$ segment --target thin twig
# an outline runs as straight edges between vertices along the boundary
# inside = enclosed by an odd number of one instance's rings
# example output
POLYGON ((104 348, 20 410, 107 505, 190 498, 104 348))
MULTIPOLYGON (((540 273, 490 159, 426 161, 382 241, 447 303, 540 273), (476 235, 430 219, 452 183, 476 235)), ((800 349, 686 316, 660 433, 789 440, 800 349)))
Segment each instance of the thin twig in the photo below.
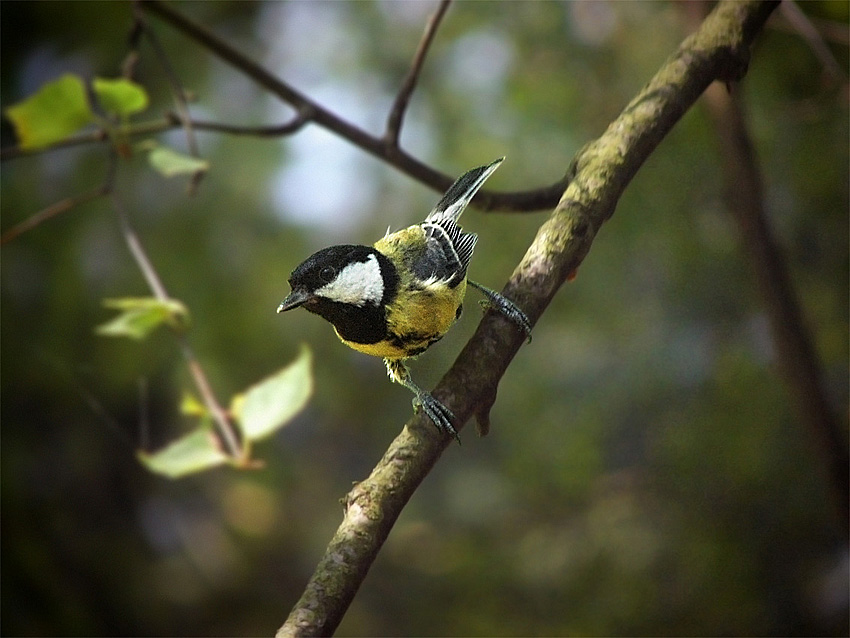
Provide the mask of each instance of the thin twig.
MULTIPOLYGON (((33 156, 66 148, 111 141, 107 129, 98 128, 93 130, 75 134, 46 146, 33 149, 23 148, 19 145, 13 145, 0 149, 0 162, 16 159, 27 156, 33 156)), ((134 128, 129 135, 139 135, 158 132, 171 129, 175 125, 162 121, 144 123, 144 131, 134 128)))
POLYGON ((440 4, 434 14, 429 18, 409 71, 401 87, 391 108, 384 137, 385 142, 389 147, 397 148, 399 144, 399 138, 403 120, 409 100, 414 90, 428 51, 441 22, 451 3, 451 0, 441 0, 440 4))
POLYGON ((128 216, 122 202, 118 197, 113 195, 112 202, 114 208, 118 214, 122 234, 129 249, 146 282, 156 298, 163 303, 168 302, 170 298, 161 279, 145 251, 137 234, 130 224, 128 216))
MULTIPOLYGON (((806 15, 807 19, 814 27, 818 32, 819 36, 828 43, 842 47, 846 47, 850 45, 850 33, 845 22, 806 15)), ((775 30, 798 33, 798 31, 796 27, 785 20, 776 20, 771 22, 769 26, 775 30)))
MULTIPOLYGON (((285 136, 296 132, 307 123, 307 118, 302 113, 297 113, 290 121, 275 125, 255 126, 241 126, 205 120, 191 119, 191 125, 195 130, 223 133, 240 136, 273 137, 285 136)), ((24 156, 30 156, 66 148, 109 141, 109 133, 104 129, 97 129, 74 135, 54 143, 47 147, 32 150, 24 149, 17 145, 0 149, 0 161, 12 160, 24 156)), ((122 135, 129 138, 156 134, 182 127, 183 123, 175 113, 167 112, 164 118, 129 125, 121 129, 122 135)))
POLYGON ((781 4, 780 11, 782 16, 805 41, 821 63, 826 72, 833 81, 847 81, 847 74, 830 49, 820 32, 796 2, 789 0, 781 4))
MULTIPOLYGON (((192 377, 204 403, 212 416, 229 455, 238 462, 244 461, 244 451, 234 428, 214 394, 204 371, 188 342, 187 338, 181 333, 175 332, 183 356, 187 363, 192 377)), ((149 287, 157 299, 166 303, 170 298, 160 277, 144 249, 138 236, 130 224, 128 214, 120 199, 113 194, 112 199, 113 206, 118 215, 122 234, 135 261, 142 273, 149 287)))
POLYGON ((58 215, 68 211, 75 207, 111 193, 113 188, 117 166, 117 157, 115 153, 110 153, 106 176, 103 183, 98 187, 78 195, 61 200, 37 212, 0 235, 0 245, 5 244, 21 235, 58 215))
MULTIPOLYGON (((147 24, 143 18, 136 2, 133 2, 133 8, 136 24, 140 26, 146 38, 150 44, 171 86, 174 101, 179 120, 184 129, 190 154, 194 157, 201 157, 196 137, 193 128, 184 88, 170 62, 166 53, 154 31, 147 24)), ((198 170, 193 174, 189 184, 189 195, 194 194, 206 171, 198 170)))
MULTIPOLYGON (((308 122, 308 118, 302 113, 296 113, 291 120, 282 124, 261 126, 242 126, 203 120, 192 119, 192 126, 197 130, 224 133, 237 136, 273 137, 279 137, 292 134, 298 131, 308 122)), ((179 124, 179 120, 175 114, 169 113, 165 116, 170 120, 179 124)))
POLYGON ((89 191, 60 200, 37 212, 0 235, 0 245, 5 244, 46 221, 77 206, 98 198, 108 193, 103 185, 89 191))
POLYGON ((134 9, 133 12, 133 22, 127 39, 128 43, 128 51, 121 65, 121 74, 123 78, 130 80, 134 80, 138 63, 140 59, 139 46, 139 42, 143 33, 144 23, 140 12, 134 9))

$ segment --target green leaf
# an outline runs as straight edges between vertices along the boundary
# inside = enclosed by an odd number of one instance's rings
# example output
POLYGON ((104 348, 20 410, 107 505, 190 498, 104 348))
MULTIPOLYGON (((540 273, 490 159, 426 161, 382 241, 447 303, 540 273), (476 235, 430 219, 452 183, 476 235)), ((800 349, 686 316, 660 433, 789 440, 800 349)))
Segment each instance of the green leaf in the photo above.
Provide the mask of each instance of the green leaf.
POLYGON ((65 138, 92 121, 94 117, 88 102, 83 81, 78 76, 66 74, 56 80, 46 83, 32 96, 6 109, 4 113, 14 126, 21 148, 31 150, 46 147, 65 138))
POLYGON ((231 410, 238 422, 246 439, 255 441, 268 436, 286 424, 303 409, 312 393, 313 386, 312 367, 312 356, 307 346, 302 346, 300 354, 295 361, 275 374, 248 389, 245 393, 235 396, 231 404, 231 410))
POLYGON ((221 451, 214 436, 209 430, 203 428, 194 431, 174 441, 158 451, 151 453, 139 451, 138 458, 150 471, 174 479, 222 465, 230 461, 230 457, 221 451))
POLYGON ((209 162, 190 156, 182 154, 170 148, 162 146, 157 146, 150 151, 149 157, 149 161, 152 167, 158 172, 166 177, 170 177, 182 174, 193 174, 200 171, 207 171, 209 168, 209 162))
POLYGON ((97 327, 96 333, 103 336, 124 336, 139 340, 145 338, 149 333, 162 324, 166 323, 177 330, 184 330, 188 325, 189 318, 188 311, 181 302, 171 299, 164 301, 154 298, 104 299, 104 305, 109 308, 120 310, 120 314, 110 321, 97 327))
POLYGON ((148 96, 143 87, 127 79, 120 78, 116 79, 94 78, 92 85, 100 105, 104 110, 118 115, 124 118, 147 109, 149 101, 148 96))

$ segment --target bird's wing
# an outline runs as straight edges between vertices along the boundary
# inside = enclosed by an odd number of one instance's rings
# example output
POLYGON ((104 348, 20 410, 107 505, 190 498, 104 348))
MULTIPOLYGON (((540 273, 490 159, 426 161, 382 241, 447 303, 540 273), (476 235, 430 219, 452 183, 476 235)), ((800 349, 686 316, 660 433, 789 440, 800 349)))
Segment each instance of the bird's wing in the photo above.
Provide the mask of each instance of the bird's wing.
POLYGON ((448 281, 450 286, 455 286, 465 277, 477 240, 477 234, 464 232, 458 225, 446 219, 436 222, 423 222, 422 226, 425 231, 426 239, 426 249, 422 257, 415 266, 415 270, 418 276, 426 279, 432 277, 448 281))
POLYGON ((426 235, 426 251, 413 269, 423 278, 434 277, 448 281, 451 286, 457 285, 465 277, 477 240, 477 235, 464 232, 456 222, 475 194, 486 180, 499 166, 504 159, 502 157, 485 166, 472 169, 458 178, 428 215, 422 225, 426 235))

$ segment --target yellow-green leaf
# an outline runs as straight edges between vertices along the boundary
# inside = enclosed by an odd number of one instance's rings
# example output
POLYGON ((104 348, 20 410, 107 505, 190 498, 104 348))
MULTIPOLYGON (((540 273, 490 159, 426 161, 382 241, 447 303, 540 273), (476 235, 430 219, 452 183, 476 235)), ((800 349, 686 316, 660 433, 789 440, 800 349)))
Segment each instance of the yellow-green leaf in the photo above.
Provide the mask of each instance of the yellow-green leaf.
POLYGON ((182 174, 193 174, 200 171, 207 171, 209 168, 209 162, 198 158, 182 154, 170 148, 162 146, 157 146, 150 151, 149 156, 149 161, 152 167, 158 172, 166 177, 170 177, 182 174))
POLYGON ((164 301, 154 298, 123 298, 104 300, 104 306, 121 311, 118 315, 110 321, 97 327, 96 333, 103 336, 124 336, 139 340, 143 339, 152 331, 164 323, 178 330, 183 330, 187 327, 189 319, 188 311, 181 302, 171 299, 164 301))
POLYGON ((130 80, 122 78, 113 79, 95 78, 92 85, 101 107, 106 111, 126 118, 131 115, 145 110, 149 102, 147 93, 143 87, 130 80))
POLYGON ((233 398, 231 405, 231 411, 237 420, 246 439, 255 441, 271 434, 285 425, 304 408, 313 391, 312 356, 307 346, 302 346, 300 354, 295 361, 275 374, 251 387, 245 392, 233 398))
POLYGON ((213 434, 205 428, 200 428, 174 441, 158 451, 151 453, 143 451, 138 451, 138 458, 150 471, 174 479, 222 465, 230 461, 230 457, 221 451, 213 434))
POLYGON ((205 418, 209 416, 209 410, 197 397, 190 392, 185 391, 180 406, 180 412, 185 415, 194 417, 205 418))
POLYGON ((4 114, 12 122, 21 147, 30 150, 46 147, 67 137, 93 120, 93 115, 87 97, 83 81, 76 75, 66 74, 56 80, 46 83, 32 96, 6 109, 4 114))

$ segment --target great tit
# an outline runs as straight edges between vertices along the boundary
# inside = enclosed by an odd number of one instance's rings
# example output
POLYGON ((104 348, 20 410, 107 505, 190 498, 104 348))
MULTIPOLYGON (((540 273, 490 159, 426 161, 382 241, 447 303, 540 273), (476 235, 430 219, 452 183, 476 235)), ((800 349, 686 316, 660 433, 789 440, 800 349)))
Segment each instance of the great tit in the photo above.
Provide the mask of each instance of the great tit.
POLYGON ((467 283, 481 291, 487 298, 486 305, 504 314, 530 338, 531 325, 525 313, 503 295, 467 279, 467 271, 478 236, 464 232, 456 222, 479 188, 503 161, 504 157, 487 165, 472 169, 456 180, 423 222, 385 236, 372 245, 337 245, 318 251, 294 269, 289 278, 291 292, 276 309, 278 313, 301 307, 330 321, 341 341, 355 350, 384 359, 390 379, 415 393, 414 407, 421 406, 439 429, 460 441, 452 422, 454 415, 447 407, 413 382, 404 360, 420 354, 442 338, 460 315, 467 283))

